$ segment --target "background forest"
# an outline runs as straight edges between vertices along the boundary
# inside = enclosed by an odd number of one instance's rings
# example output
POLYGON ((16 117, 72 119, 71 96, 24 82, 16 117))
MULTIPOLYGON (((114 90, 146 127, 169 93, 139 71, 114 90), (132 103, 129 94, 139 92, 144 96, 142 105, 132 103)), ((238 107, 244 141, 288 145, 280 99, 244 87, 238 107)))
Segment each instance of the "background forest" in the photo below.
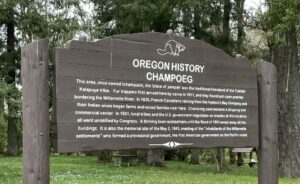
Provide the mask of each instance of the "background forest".
MULTIPOLYGON (((278 74, 278 104, 279 126, 279 166, 281 175, 285 177, 300 177, 300 61, 299 57, 300 29, 300 0, 266 0, 258 4, 255 10, 245 9, 245 0, 167 0, 161 1, 151 0, 21 0, 0 0, 0 155, 11 156, 22 154, 21 92, 22 88, 20 77, 20 53, 21 47, 38 39, 48 37, 50 42, 50 50, 55 47, 62 47, 68 40, 78 39, 79 35, 86 35, 89 41, 94 41, 109 36, 124 33, 149 32, 153 31, 166 33, 169 29, 176 35, 201 40, 220 48, 233 57, 244 57, 249 59, 253 65, 261 60, 265 60, 276 65, 278 74)), ((227 154, 231 156, 230 163, 234 163, 233 154, 230 149, 222 149, 200 150, 186 150, 160 151, 154 150, 146 151, 137 151, 140 159, 151 165, 163 165, 162 158, 166 160, 188 160, 193 163, 206 162, 217 162, 219 170, 225 170, 228 161, 224 159, 227 154)), ((98 152, 99 159, 111 159, 111 152, 98 152)), ((53 68, 50 63, 50 73, 49 85, 51 90, 53 82, 52 78, 53 68)), ((52 91, 49 95, 50 115, 52 104, 52 91)), ((52 53, 50 53, 50 62, 53 62, 52 53)))

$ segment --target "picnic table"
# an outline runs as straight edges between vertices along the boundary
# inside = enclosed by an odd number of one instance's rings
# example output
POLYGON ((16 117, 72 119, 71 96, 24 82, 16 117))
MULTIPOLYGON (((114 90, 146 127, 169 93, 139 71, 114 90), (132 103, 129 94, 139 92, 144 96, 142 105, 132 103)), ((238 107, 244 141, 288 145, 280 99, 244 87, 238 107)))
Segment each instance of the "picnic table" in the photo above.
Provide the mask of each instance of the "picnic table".
POLYGON ((245 153, 250 153, 250 155, 248 164, 251 168, 252 167, 256 164, 257 164, 257 160, 256 160, 252 158, 254 150, 255 151, 257 150, 254 148, 233 148, 232 152, 235 153, 239 154, 238 155, 237 165, 240 166, 243 164, 245 164, 245 163, 242 158, 242 155, 240 154, 245 153))

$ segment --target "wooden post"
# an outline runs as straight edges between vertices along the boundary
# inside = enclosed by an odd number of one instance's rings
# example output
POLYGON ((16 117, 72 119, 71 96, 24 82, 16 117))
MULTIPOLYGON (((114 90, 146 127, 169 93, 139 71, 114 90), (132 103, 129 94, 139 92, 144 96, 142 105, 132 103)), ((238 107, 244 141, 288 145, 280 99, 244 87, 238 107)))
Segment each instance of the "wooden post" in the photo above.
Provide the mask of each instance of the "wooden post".
POLYGON ((48 95, 48 39, 43 39, 28 45, 22 48, 21 68, 22 82, 23 104, 22 108, 23 110, 23 184, 46 184, 50 183, 49 166, 49 154, 50 150, 49 141, 49 136, 48 95))
POLYGON ((277 90, 277 73, 276 68, 273 64, 263 61, 258 63, 257 71, 258 75, 258 86, 259 108, 259 140, 260 144, 258 152, 258 166, 259 184, 278 184, 278 125, 277 90))

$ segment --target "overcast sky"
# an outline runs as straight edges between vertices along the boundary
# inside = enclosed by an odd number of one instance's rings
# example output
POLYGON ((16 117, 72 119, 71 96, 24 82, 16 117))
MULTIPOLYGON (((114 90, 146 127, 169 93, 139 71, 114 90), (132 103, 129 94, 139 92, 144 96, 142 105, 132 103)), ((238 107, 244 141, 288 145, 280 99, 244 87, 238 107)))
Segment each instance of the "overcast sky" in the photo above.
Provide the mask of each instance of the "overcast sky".
POLYGON ((257 10, 260 6, 261 8, 262 4, 266 1, 264 0, 246 0, 245 3, 245 9, 250 10, 257 10))

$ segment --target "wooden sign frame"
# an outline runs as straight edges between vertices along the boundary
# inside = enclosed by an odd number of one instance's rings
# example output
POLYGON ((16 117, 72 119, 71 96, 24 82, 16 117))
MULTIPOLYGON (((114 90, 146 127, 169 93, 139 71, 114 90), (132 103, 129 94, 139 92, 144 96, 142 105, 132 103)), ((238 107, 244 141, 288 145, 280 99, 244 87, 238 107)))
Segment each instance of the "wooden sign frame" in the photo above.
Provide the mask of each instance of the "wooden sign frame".
MULTIPOLYGON (((28 45, 22 48, 22 62, 23 104, 23 183, 27 184, 38 183, 50 183, 49 164, 50 149, 49 144, 48 93, 48 40, 44 39, 28 45)), ((276 67, 271 63, 263 61, 257 64, 258 81, 259 113, 259 149, 258 153, 259 177, 259 184, 278 184, 278 137, 277 128, 278 124, 277 111, 277 90, 276 67)))
POLYGON ((71 41, 67 48, 55 48, 55 77, 56 83, 55 92, 56 96, 54 105, 55 117, 57 152, 71 152, 101 150, 146 149, 191 148, 233 147, 258 147, 258 103, 256 69, 246 60, 232 58, 223 51, 202 41, 159 33, 137 33, 135 34, 123 34, 105 38, 96 42, 71 41))

